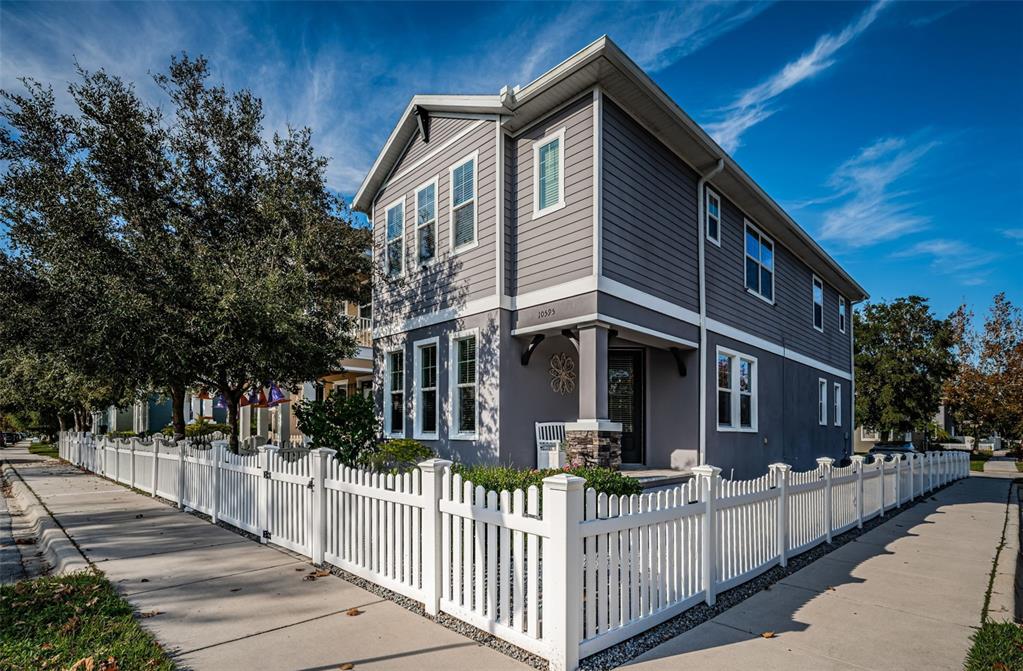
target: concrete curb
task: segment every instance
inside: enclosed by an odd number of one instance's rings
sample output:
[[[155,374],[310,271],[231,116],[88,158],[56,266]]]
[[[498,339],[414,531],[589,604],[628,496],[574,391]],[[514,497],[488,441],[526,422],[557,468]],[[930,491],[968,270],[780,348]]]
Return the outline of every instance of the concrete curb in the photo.
[[[998,622],[1012,622],[1016,620],[1018,606],[1016,597],[1019,590],[1017,575],[1017,564],[1020,559],[1020,507],[1021,491],[1018,481],[1011,486],[1007,505],[1004,535],[991,585],[991,594],[988,606],[988,619]]]
[[[41,503],[34,493],[24,482],[14,467],[5,462],[2,466],[2,472],[10,484],[13,497],[24,513],[27,523],[32,529],[37,541],[37,546],[50,568],[52,575],[64,575],[72,572],[90,569],[91,565],[64,530]]]

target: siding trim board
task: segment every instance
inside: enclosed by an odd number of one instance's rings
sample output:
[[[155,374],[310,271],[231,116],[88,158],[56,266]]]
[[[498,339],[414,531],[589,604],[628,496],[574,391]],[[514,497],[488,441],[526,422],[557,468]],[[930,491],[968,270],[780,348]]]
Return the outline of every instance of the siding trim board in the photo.
[[[478,123],[468,126],[430,151],[422,155],[411,164],[402,168],[400,172],[389,175],[379,188],[378,193],[384,190],[393,182],[403,178],[429,162],[439,154],[471,133],[488,121],[482,118]],[[408,144],[412,145],[418,135],[413,135]],[[395,168],[401,165],[400,158],[395,164]],[[408,152],[408,146],[403,150],[402,155]]]

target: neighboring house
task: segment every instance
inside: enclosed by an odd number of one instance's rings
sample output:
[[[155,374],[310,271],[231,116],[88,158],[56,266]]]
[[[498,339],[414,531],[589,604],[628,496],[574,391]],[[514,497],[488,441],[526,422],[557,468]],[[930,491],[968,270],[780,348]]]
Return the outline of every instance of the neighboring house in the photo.
[[[407,107],[353,201],[373,222],[374,258],[383,278],[373,284],[374,346],[377,397],[387,435],[420,439],[443,455],[466,461],[535,465],[534,423],[565,421],[569,458],[600,464],[682,468],[709,462],[735,478],[756,475],[774,461],[810,469],[817,457],[851,453],[852,304],[867,297],[865,291],[615,44],[604,36],[523,88],[503,88],[498,95],[416,95]]]
[[[902,434],[897,434],[869,429],[861,425],[857,425],[854,435],[854,451],[860,453],[868,452],[876,443],[891,440],[907,440],[912,442],[919,448],[924,447],[928,442],[965,443],[972,443],[972,439],[965,440],[958,435],[953,413],[942,403],[931,421],[934,427],[948,435],[949,441],[934,441],[934,436],[929,436],[922,432],[906,432]]]

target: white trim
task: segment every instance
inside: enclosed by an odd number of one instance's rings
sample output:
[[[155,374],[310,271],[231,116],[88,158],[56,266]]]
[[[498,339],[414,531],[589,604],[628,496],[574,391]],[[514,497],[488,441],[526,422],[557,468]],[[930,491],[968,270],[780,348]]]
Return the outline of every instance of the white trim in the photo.
[[[565,180],[564,167],[566,126],[556,131],[549,133],[533,142],[532,153],[532,180],[533,192],[532,196],[533,204],[532,219],[534,220],[559,210],[565,207]],[[540,210],[539,182],[540,178],[539,163],[539,155],[542,148],[554,142],[558,142],[558,170],[557,201]]]
[[[493,119],[493,115],[487,115],[485,118],[459,132],[397,173],[389,176],[377,190],[383,190],[392,183],[410,174],[421,167],[454,144],[484,124]],[[418,134],[414,134],[409,142],[413,141]],[[477,118],[475,117],[450,117],[454,118]],[[430,116],[451,116],[449,115],[434,115]],[[401,152],[403,156],[407,148]],[[398,161],[402,158],[400,154]]]
[[[596,86],[593,91],[593,150],[594,160],[593,173],[594,177],[593,202],[594,219],[593,224],[593,273],[599,277],[602,273],[602,222],[603,218],[602,201],[603,165],[602,139],[603,135],[603,91]]]
[[[347,373],[371,373],[373,368],[367,367],[360,367],[346,366],[342,366],[342,372]]]
[[[440,378],[440,358],[439,337],[435,336],[430,338],[414,341],[413,346],[414,371],[413,386],[413,438],[419,440],[435,440],[439,438]],[[435,377],[433,389],[435,396],[434,420],[435,430],[430,432],[423,432],[421,410],[420,395],[424,391],[422,377],[422,349],[431,346],[435,347]]]
[[[824,322],[825,316],[824,309],[825,301],[824,297],[825,293],[824,284],[823,280],[814,273],[812,273],[811,298],[811,319],[813,328],[819,332],[824,333]],[[819,327],[816,323],[816,308],[818,304],[816,298],[816,289],[818,285],[820,287],[821,303],[820,301],[821,323]]]
[[[598,281],[598,290],[654,311],[698,326],[700,322],[700,315],[696,312],[606,277],[600,277]]]
[[[833,412],[834,414],[833,425],[839,428],[842,424],[841,416],[842,412],[841,404],[842,402],[841,383],[837,382],[833,382]]]
[[[839,315],[839,331],[842,333],[846,333],[846,324],[848,320],[848,314],[847,302],[844,296],[843,297],[840,293],[838,297]]]
[[[479,243],[479,232],[478,228],[479,218],[479,183],[478,179],[479,163],[479,151],[475,150],[450,166],[448,170],[449,186],[449,241],[451,254],[455,255],[477,247]],[[473,211],[473,240],[460,246],[456,247],[455,242],[455,229],[454,214],[455,210],[453,188],[453,172],[471,160],[473,164],[473,195],[471,199],[459,204],[460,208],[471,202]]]
[[[526,335],[538,332],[550,330],[578,324],[599,321],[602,316],[598,313],[590,313],[552,322],[548,322],[531,326],[513,329],[509,332],[513,336]]]
[[[715,351],[714,363],[715,381],[715,411],[714,415],[716,428],[718,432],[752,433],[758,433],[759,395],[759,388],[758,381],[759,365],[757,357],[722,346],[716,346]],[[728,390],[730,395],[731,424],[725,425],[720,424],[718,409],[718,392],[723,390],[718,386],[718,358],[723,355],[730,358],[730,386]],[[750,418],[751,424],[748,428],[741,426],[741,404],[740,377],[741,359],[752,364],[750,378]]]
[[[827,378],[818,378],[818,404],[817,408],[818,414],[818,424],[821,426],[827,426],[827,415],[828,411],[827,406],[827,400],[828,396],[827,387]]]
[[[448,430],[449,440],[477,440],[480,433],[480,416],[479,407],[480,385],[480,349],[479,328],[477,327],[449,334],[449,355],[448,359],[449,379]],[[474,337],[476,349],[475,390],[475,419],[474,423],[475,431],[471,432],[459,432],[458,427],[459,418],[458,411],[458,365],[457,342],[468,337]]]
[[[706,239],[710,241],[719,247],[721,246],[722,206],[722,200],[719,194],[708,186],[705,190],[707,196],[704,200],[704,226]],[[718,213],[716,217],[717,229],[717,238],[711,236],[709,232],[709,221],[710,213],[709,209],[710,201],[710,197],[717,201]],[[745,237],[742,244],[745,245]]]
[[[435,176],[413,189],[414,232],[415,248],[414,258],[416,267],[424,267],[435,263],[440,254],[439,225],[439,178]],[[434,189],[434,208],[432,223],[434,243],[433,257],[424,262],[420,255],[421,248],[420,229],[432,224],[420,224],[418,220],[419,208],[419,196],[420,192],[432,185]]]
[[[496,145],[496,235],[496,257],[495,261],[496,271],[495,285],[497,297],[503,298],[505,291],[504,247],[505,241],[505,198],[504,193],[505,135],[499,116],[495,125]]]
[[[747,218],[744,218],[744,224],[742,246],[743,285],[748,294],[753,295],[774,306],[777,288],[775,272],[776,268],[776,245],[774,240],[763,232],[757,225]],[[758,275],[758,286],[762,290],[754,291],[748,287],[747,267],[746,260],[749,255],[746,248],[746,229],[752,229],[759,237],[759,247],[765,239],[771,244],[772,250],[771,260],[772,264],[770,270],[772,281],[772,290],[770,299],[763,295],[760,276]],[[759,268],[764,268],[758,257],[754,260]]]
[[[385,350],[384,355],[383,403],[384,407],[384,435],[391,438],[403,438],[405,434],[405,425],[407,420],[405,391],[407,387],[406,381],[407,367],[405,363],[404,342],[401,347]],[[398,432],[392,431],[391,420],[393,405],[393,391],[391,385],[391,375],[392,371],[391,356],[395,353],[402,353],[402,430]]]
[[[388,278],[400,277],[404,276],[406,268],[406,261],[407,251],[406,247],[407,229],[407,220],[404,194],[400,198],[393,201],[384,208],[384,218],[385,222],[384,231],[384,249],[385,277]],[[395,275],[390,274],[390,252],[389,248],[392,241],[388,239],[388,219],[389,211],[400,206],[401,208],[402,221],[401,246],[401,267],[399,272]]]
[[[598,281],[596,276],[590,275],[546,288],[536,290],[515,296],[505,297],[502,306],[510,310],[523,309],[550,302],[598,291]]]
[[[526,335],[572,325],[593,322],[599,322],[615,326],[651,336],[698,350],[698,343],[682,338],[600,313],[590,313],[572,318],[514,329],[510,332],[512,336]]]
[[[781,346],[712,319],[707,319],[707,325],[708,329],[718,334],[794,361],[817,369],[843,379],[851,380],[851,373],[837,368]]]

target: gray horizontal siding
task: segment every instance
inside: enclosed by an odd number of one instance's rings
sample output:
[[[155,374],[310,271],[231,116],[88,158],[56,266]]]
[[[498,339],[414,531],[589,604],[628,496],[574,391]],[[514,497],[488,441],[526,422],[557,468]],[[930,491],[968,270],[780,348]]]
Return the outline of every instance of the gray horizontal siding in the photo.
[[[496,147],[494,121],[458,120],[468,121],[470,126],[478,124],[476,128],[414,169],[385,185],[378,196],[374,209],[374,242],[378,265],[382,273],[386,227],[386,207],[399,198],[404,198],[406,215],[405,277],[396,280],[383,277],[374,283],[375,314],[381,324],[455,307],[496,294]],[[477,172],[477,247],[451,254],[449,168],[477,149],[479,153]],[[416,253],[413,207],[416,189],[435,177],[438,181],[437,207],[438,211],[437,260],[424,268],[415,265]],[[434,150],[444,142],[434,133],[440,129],[433,127],[429,147]],[[400,174],[404,167],[419,159],[407,154],[394,172]],[[466,128],[463,124],[451,137]]]
[[[838,291],[825,283],[824,333],[814,330],[812,322],[812,270],[786,248],[775,242],[775,301],[772,305],[746,291],[744,281],[744,216],[722,193],[721,247],[707,243],[707,297],[709,317],[844,370],[849,370],[850,358],[849,334],[838,331]]]
[[[694,310],[698,309],[698,289],[696,219],[696,174],[613,103],[605,98],[603,116],[603,275],[675,304]]]
[[[508,190],[509,211],[506,250],[508,293],[512,295],[532,291],[593,274],[593,114],[591,97],[584,97],[513,139],[509,139],[507,147],[508,175],[515,182]],[[564,162],[565,166],[565,205],[562,209],[533,220],[533,145],[546,135],[558,132],[563,126],[565,130]]]
[[[417,132],[399,163],[399,168],[394,173],[400,172],[402,166],[407,166],[412,164],[446,141],[475,124],[479,120],[473,119],[431,117],[429,123],[429,133],[430,141],[427,143],[422,141],[422,136]]]

